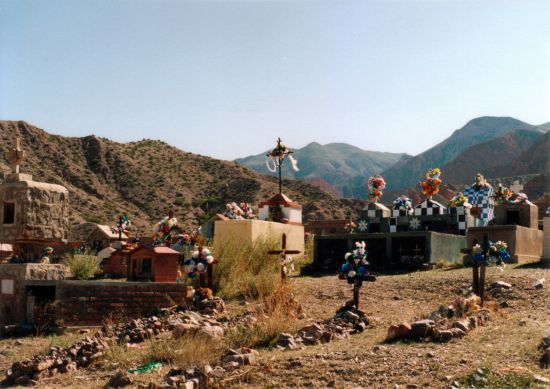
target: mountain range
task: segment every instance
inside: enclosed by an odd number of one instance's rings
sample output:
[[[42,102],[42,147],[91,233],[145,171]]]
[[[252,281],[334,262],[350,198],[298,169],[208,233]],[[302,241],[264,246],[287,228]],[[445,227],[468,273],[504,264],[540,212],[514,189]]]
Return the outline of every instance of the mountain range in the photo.
[[[277,178],[266,174],[265,153],[233,161],[224,161],[183,151],[160,141],[148,139],[126,143],[120,143],[94,136],[68,137],[53,135],[23,121],[0,121],[0,150],[2,154],[10,148],[16,135],[21,136],[23,147],[30,153],[20,171],[32,174],[36,180],[61,184],[69,189],[71,204],[71,224],[89,221],[112,225],[118,216],[127,213],[137,229],[143,233],[172,209],[184,228],[196,226],[224,208],[226,203],[232,201],[257,204],[277,193]],[[417,184],[429,168],[442,167],[442,197],[448,198],[471,182],[479,171],[494,183],[501,181],[509,186],[516,178],[522,182],[531,200],[550,192],[550,123],[534,126],[512,118],[483,117],[472,120],[441,143],[414,157],[403,153],[390,153],[367,151],[342,143],[323,145],[312,143],[301,149],[294,150],[301,170],[295,173],[285,164],[284,192],[292,199],[303,205],[304,221],[313,220],[343,219],[356,214],[366,203],[365,181],[371,175],[381,173],[389,184],[381,201],[388,204],[400,193],[406,193],[417,202],[422,198]],[[0,180],[9,169],[4,160],[0,160]]]
[[[505,183],[517,178],[528,184],[533,179],[540,181],[532,195],[538,197],[550,190],[548,182],[550,146],[548,142],[550,123],[535,126],[510,117],[491,117],[487,116],[471,120],[460,129],[456,130],[445,140],[422,153],[413,157],[406,154],[365,151],[345,144],[330,144],[323,146],[315,143],[294,151],[300,165],[307,168],[295,178],[305,178],[316,184],[325,182],[335,187],[334,193],[347,197],[355,197],[364,198],[366,194],[366,179],[372,174],[382,174],[387,184],[385,200],[392,201],[388,198],[404,193],[417,197],[419,188],[417,183],[424,179],[425,172],[431,168],[438,167],[442,168],[442,178],[445,184],[449,186],[448,195],[474,180],[475,174],[479,172],[496,181],[506,178]],[[259,172],[266,173],[265,162],[265,153],[237,160],[237,162]],[[353,164],[341,162],[347,160],[350,148],[353,152]]]
[[[293,150],[294,154],[299,162],[299,171],[295,172],[287,164],[283,165],[282,176],[289,178],[306,180],[320,186],[328,184],[329,190],[342,197],[351,198],[360,198],[365,196],[364,183],[365,178],[383,171],[398,162],[408,160],[412,156],[402,153],[394,153],[363,150],[357,147],[343,143],[332,143],[324,145],[313,142],[304,147]],[[239,159],[236,162],[260,173],[275,175],[277,173],[270,173],[266,167],[266,152],[261,154]]]

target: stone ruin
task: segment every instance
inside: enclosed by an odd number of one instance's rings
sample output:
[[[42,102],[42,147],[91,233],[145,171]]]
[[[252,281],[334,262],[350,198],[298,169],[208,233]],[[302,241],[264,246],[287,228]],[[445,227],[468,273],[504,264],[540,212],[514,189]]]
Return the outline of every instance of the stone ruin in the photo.
[[[19,168],[26,155],[21,147],[19,138],[16,138],[16,147],[9,151],[6,156],[12,167],[12,171],[0,185],[0,242],[13,244],[14,255],[27,262],[37,262],[43,255],[45,247],[63,243],[68,240],[69,214],[69,194],[67,189],[60,185],[33,181],[32,175],[20,173]]]

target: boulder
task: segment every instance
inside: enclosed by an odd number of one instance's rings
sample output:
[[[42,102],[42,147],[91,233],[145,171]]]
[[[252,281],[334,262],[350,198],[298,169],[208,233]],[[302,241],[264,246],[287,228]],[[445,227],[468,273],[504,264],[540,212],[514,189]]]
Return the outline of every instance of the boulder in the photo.
[[[453,332],[450,330],[441,330],[439,331],[434,331],[433,338],[435,341],[442,342],[448,342],[453,339]]]
[[[452,328],[458,328],[465,332],[465,333],[469,331],[471,326],[470,319],[468,318],[465,319],[456,321],[452,324]]]
[[[411,326],[408,322],[404,322],[397,325],[393,325],[388,328],[388,332],[387,334],[386,341],[393,341],[408,338],[411,334]]]
[[[411,325],[411,336],[417,338],[424,338],[430,336],[432,334],[435,323],[433,320],[425,319],[424,320],[420,320],[415,322]]]
[[[122,371],[118,371],[117,373],[110,378],[107,384],[107,387],[116,388],[124,387],[132,384],[132,382],[127,373]]]
[[[218,326],[205,326],[200,328],[199,333],[203,334],[212,339],[218,339],[223,337],[224,335],[224,331],[222,327]]]

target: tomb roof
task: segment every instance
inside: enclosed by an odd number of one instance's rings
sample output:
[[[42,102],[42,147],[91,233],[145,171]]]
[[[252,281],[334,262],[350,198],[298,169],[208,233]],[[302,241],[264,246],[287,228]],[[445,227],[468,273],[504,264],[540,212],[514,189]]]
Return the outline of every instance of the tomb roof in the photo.
[[[16,173],[18,174],[10,174],[2,184],[1,183],[2,187],[19,187],[34,188],[50,192],[64,193],[68,193],[68,191],[64,186],[60,185],[42,182],[33,181],[31,175]]]

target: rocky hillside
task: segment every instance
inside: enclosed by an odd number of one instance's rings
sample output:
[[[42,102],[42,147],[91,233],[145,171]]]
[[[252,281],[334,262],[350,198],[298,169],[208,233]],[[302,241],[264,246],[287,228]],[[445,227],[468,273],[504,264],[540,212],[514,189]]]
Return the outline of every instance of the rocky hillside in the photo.
[[[22,166],[20,171],[33,174],[35,180],[46,181],[63,185],[69,189],[72,213],[71,223],[90,221],[112,224],[118,214],[127,213],[141,233],[151,230],[151,225],[167,214],[171,208],[184,227],[195,226],[223,208],[227,201],[246,201],[255,204],[274,195],[277,190],[276,178],[258,174],[234,162],[219,160],[182,151],[163,142],[154,140],[144,140],[123,144],[92,136],[77,138],[52,135],[22,121],[0,121],[0,151],[4,152],[12,145],[15,134],[21,135],[23,147],[29,152],[29,156]],[[364,203],[357,200],[342,200],[306,182],[285,180],[284,191],[289,197],[303,205],[305,219],[345,218],[348,211],[360,209]],[[2,159],[0,169],[7,171],[6,161]]]
[[[323,186],[323,181],[336,189],[338,194],[344,197],[354,197],[361,198],[366,195],[365,186],[365,178],[383,171],[397,162],[411,157],[402,153],[395,153],[367,151],[345,143],[334,143],[323,145],[313,142],[302,148],[293,150],[300,169],[297,173],[289,167],[283,170],[284,177],[313,180],[311,182]],[[262,174],[270,174],[266,167],[266,152],[261,154],[239,159],[235,161]]]
[[[519,174],[512,173],[508,165],[519,157],[546,136],[535,131],[515,130],[500,137],[472,146],[460,154],[451,162],[442,167],[445,182],[455,184],[461,184],[473,182],[475,175],[479,172],[483,174],[487,177],[504,177],[523,174],[536,173],[539,171],[526,169]]]
[[[382,173],[388,184],[388,190],[394,190],[414,186],[421,180],[428,169],[435,167],[442,167],[450,163],[462,153],[474,146],[519,130],[533,132],[537,134],[543,134],[547,130],[542,126],[534,126],[510,117],[480,117],[470,121],[462,128],[456,131],[447,139],[426,151],[406,161],[396,163]],[[456,164],[455,168],[470,170],[469,163],[477,164],[476,159],[472,158],[474,154]],[[456,174],[465,176],[471,173],[465,170]],[[523,135],[519,137],[528,142],[529,136]],[[510,150],[514,148],[513,144],[509,144],[506,149]]]

